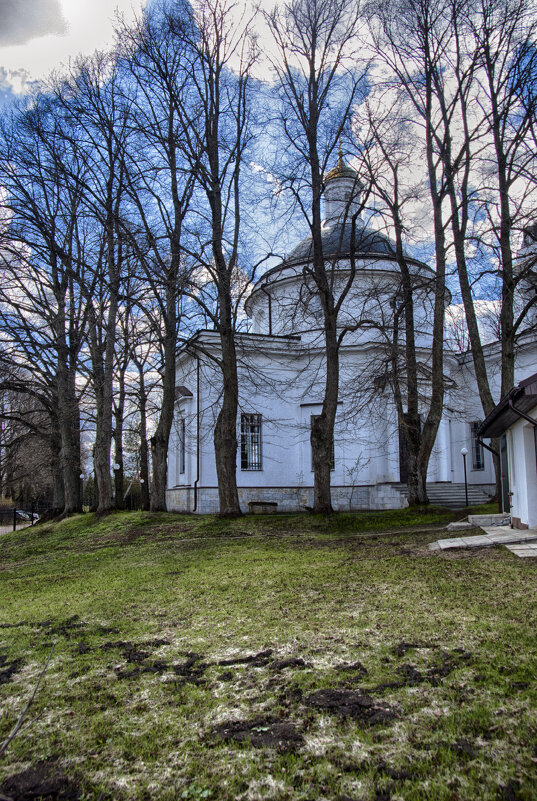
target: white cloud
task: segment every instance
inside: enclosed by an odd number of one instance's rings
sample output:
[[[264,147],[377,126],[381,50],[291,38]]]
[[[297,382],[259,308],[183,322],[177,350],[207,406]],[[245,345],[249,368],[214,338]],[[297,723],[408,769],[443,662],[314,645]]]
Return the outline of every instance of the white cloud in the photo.
[[[105,49],[112,44],[114,37],[114,24],[116,9],[127,21],[134,18],[146,4],[146,0],[0,0],[0,17],[4,16],[4,11],[9,8],[7,34],[4,17],[1,24],[5,30],[0,38],[0,67],[15,91],[24,91],[25,84],[16,79],[22,71],[26,73],[27,81],[45,79],[52,70],[60,69],[80,54],[87,55],[98,49]],[[23,24],[20,18],[24,17],[26,21],[33,16],[29,9],[24,13],[24,6],[30,6],[34,9],[38,9],[37,22]],[[13,8],[17,9],[17,15],[13,16]]]
[[[65,20],[58,0],[0,0],[0,15],[2,22],[0,29],[0,46],[25,44],[33,39],[48,34],[64,34],[66,25]]]

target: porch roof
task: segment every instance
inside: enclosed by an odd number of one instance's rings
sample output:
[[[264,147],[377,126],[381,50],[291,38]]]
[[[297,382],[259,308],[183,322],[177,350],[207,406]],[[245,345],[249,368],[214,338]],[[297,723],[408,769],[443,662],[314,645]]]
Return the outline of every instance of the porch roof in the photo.
[[[531,409],[537,406],[537,372],[523,380],[506,395],[481,424],[477,432],[479,437],[493,438],[501,435],[524,415],[528,415]],[[518,414],[517,410],[523,414]]]

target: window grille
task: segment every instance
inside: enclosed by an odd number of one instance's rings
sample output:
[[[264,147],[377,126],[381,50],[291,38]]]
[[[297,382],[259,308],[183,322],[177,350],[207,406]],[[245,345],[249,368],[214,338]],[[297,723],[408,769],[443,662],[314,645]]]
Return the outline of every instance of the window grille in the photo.
[[[262,470],[262,416],[259,414],[241,414],[241,470]]]
[[[179,474],[184,474],[185,472],[186,439],[186,434],[185,419],[181,417],[178,422],[178,448]]]
[[[479,421],[470,423],[471,431],[472,453],[472,470],[484,470],[484,448],[478,440],[477,431],[480,425]]]
[[[335,468],[335,442],[333,438],[332,445],[332,450],[330,464],[330,469],[332,472]],[[315,420],[321,415],[311,415],[310,422],[310,428],[312,428]],[[313,449],[311,449],[311,470],[314,471],[313,458]]]

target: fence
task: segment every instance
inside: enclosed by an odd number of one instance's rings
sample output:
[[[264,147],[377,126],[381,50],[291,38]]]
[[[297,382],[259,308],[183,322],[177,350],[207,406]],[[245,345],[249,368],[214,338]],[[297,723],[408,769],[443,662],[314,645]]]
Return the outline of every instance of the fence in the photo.
[[[23,509],[17,506],[0,506],[0,534],[4,534],[11,531],[14,531],[34,525],[42,514],[50,508],[50,504],[33,502]]]

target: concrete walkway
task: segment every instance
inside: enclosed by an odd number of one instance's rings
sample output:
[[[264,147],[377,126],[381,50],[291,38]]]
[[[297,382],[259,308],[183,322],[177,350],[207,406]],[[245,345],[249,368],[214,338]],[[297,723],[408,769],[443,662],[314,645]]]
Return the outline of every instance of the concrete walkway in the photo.
[[[9,533],[13,533],[13,527],[12,523],[5,526],[0,526],[0,535]],[[28,522],[17,522],[16,532],[17,531],[28,527],[32,524]]]
[[[445,550],[457,548],[478,548],[496,545],[504,545],[513,553],[521,557],[537,557],[537,528],[526,530],[518,530],[512,529],[508,526],[496,526],[492,527],[482,527],[482,534],[444,539],[440,539],[428,545],[431,550]]]

